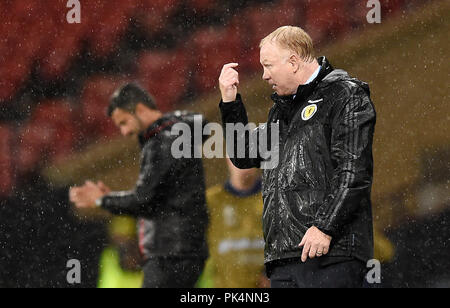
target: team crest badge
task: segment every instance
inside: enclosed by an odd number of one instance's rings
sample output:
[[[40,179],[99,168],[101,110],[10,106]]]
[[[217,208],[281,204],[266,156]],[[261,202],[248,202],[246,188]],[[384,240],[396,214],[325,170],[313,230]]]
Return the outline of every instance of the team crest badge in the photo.
[[[302,119],[305,121],[307,121],[311,119],[315,114],[316,113],[318,108],[316,104],[312,104],[304,108],[302,112]]]

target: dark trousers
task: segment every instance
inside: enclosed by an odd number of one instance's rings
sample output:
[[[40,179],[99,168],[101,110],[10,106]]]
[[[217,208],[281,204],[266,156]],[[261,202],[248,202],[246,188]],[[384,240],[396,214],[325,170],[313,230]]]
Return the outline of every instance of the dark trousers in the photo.
[[[202,273],[205,263],[205,259],[185,258],[173,257],[167,258],[153,258],[147,261],[143,267],[144,279],[143,288],[193,288]]]
[[[292,259],[281,262],[272,263],[267,265],[267,270],[271,284],[271,288],[359,288],[363,287],[364,282],[367,271],[364,263],[358,260],[353,260],[325,265],[325,267],[319,258],[309,259],[303,264],[300,259]]]

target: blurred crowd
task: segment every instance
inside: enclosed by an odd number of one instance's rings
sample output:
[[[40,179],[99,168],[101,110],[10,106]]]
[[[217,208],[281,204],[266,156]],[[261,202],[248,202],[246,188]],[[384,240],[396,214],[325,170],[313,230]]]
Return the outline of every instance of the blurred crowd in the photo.
[[[54,1],[2,1],[0,11],[2,17],[0,32],[3,36],[0,46],[0,135],[2,142],[0,162],[4,166],[0,196],[8,196],[19,183],[21,178],[49,163],[60,160],[92,143],[117,135],[117,131],[107,117],[105,111],[109,95],[120,85],[128,81],[137,81],[154,95],[162,111],[174,110],[176,104],[187,103],[195,97],[214,90],[218,73],[224,62],[239,62],[241,72],[249,74],[260,71],[258,39],[279,26],[287,24],[299,24],[310,32],[316,44],[330,43],[366,22],[367,7],[360,1],[344,0],[322,1],[296,0],[236,1],[196,0],[174,1],[117,1],[108,5],[103,1],[88,1],[81,6],[82,19],[80,24],[68,24],[66,1]],[[391,0],[382,5],[384,16],[404,10],[419,1]]]

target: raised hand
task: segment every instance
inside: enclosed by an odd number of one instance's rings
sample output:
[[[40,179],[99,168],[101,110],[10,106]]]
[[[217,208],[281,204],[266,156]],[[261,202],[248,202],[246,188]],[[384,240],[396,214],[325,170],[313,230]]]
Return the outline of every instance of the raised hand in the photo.
[[[240,64],[236,63],[231,63],[224,65],[219,78],[219,85],[222,96],[222,102],[227,103],[235,101],[237,95],[239,83],[239,74],[235,69]]]

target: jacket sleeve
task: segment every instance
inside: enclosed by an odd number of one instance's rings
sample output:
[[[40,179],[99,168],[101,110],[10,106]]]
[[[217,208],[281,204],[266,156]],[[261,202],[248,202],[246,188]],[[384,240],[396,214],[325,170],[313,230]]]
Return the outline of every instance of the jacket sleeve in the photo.
[[[258,136],[259,128],[251,129],[248,125],[248,120],[247,113],[240,94],[238,94],[235,102],[228,103],[224,103],[221,101],[219,106],[221,113],[224,132],[226,142],[227,152],[231,160],[236,167],[242,169],[260,168],[262,160],[258,148]],[[242,129],[231,130],[233,127]]]
[[[117,215],[124,215],[152,217],[158,205],[157,191],[158,187],[163,180],[165,176],[170,170],[172,162],[170,150],[170,146],[158,141],[152,143],[152,145],[147,144],[143,151],[140,175],[135,190],[126,192],[113,192],[105,196],[102,200],[101,207]]]
[[[331,154],[334,170],[331,185],[331,189],[326,199],[317,212],[315,226],[331,236],[336,236],[339,229],[351,219],[353,213],[357,211],[365,202],[369,202],[373,175],[372,143],[376,117],[375,110],[368,94],[359,86],[351,95],[345,95],[339,100],[338,111],[333,119],[331,139]]]

